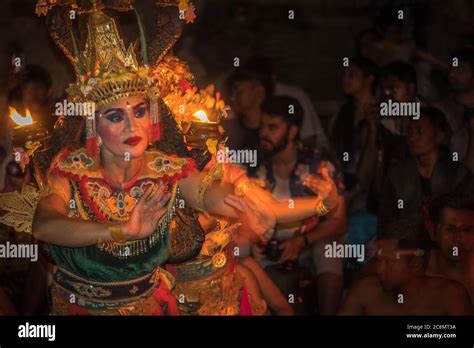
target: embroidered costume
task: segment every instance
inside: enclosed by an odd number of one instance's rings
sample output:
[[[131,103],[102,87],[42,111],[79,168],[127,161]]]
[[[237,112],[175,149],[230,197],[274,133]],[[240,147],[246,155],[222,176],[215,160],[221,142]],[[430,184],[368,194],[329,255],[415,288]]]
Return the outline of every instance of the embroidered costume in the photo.
[[[54,282],[52,292],[53,314],[142,315],[179,314],[176,302],[170,291],[174,285],[173,277],[161,267],[167,260],[178,262],[196,255],[203,241],[202,229],[196,223],[184,225],[180,208],[180,195],[177,182],[196,167],[193,160],[153,150],[147,151],[141,158],[141,168],[129,181],[116,187],[100,164],[99,145],[96,129],[98,114],[85,115],[86,140],[85,147],[61,150],[51,163],[51,173],[69,179],[70,197],[50,179],[49,189],[59,195],[69,207],[68,217],[81,220],[98,222],[113,226],[127,221],[138,201],[149,187],[156,189],[161,182],[172,195],[154,233],[143,239],[125,242],[105,242],[85,247],[67,247],[50,244],[48,250],[54,265]],[[180,83],[190,80],[192,76],[181,62],[168,53],[181,32],[178,1],[168,0],[156,2],[157,27],[147,33],[152,35],[152,40],[147,43],[140,15],[131,0],[87,1],[60,0],[56,1],[39,1],[36,13],[47,15],[50,34],[72,63],[76,74],[76,80],[67,90],[69,103],[94,103],[96,110],[121,99],[140,96],[148,99],[151,119],[150,142],[157,142],[166,131],[160,118],[165,112],[162,98],[180,88]],[[139,32],[140,52],[136,52],[132,44],[126,49],[115,19],[106,14],[105,10],[133,13]],[[71,18],[70,11],[74,12],[79,18]],[[176,241],[188,241],[184,245]],[[169,138],[175,134],[164,134]]]
[[[198,165],[187,155],[197,153],[188,151],[182,142],[184,130],[174,101],[184,96],[187,105],[208,107],[225,113],[226,109],[220,95],[213,99],[203,92],[202,101],[194,94],[198,88],[192,86],[192,75],[184,64],[168,52],[181,34],[182,26],[179,11],[184,3],[177,0],[156,1],[157,17],[155,30],[146,32],[153,39],[147,43],[140,16],[132,0],[39,0],[36,13],[46,16],[51,36],[72,63],[76,74],[76,81],[67,88],[68,101],[78,103],[94,103],[97,110],[120,99],[140,96],[149,100],[151,120],[150,141],[155,142],[142,157],[140,170],[128,181],[117,186],[109,179],[105,170],[101,167],[96,124],[97,115],[84,115],[86,142],[80,146],[66,147],[59,151],[52,161],[47,184],[40,190],[24,187],[25,197],[17,193],[0,197],[7,204],[1,208],[9,212],[0,220],[30,233],[33,214],[39,199],[53,192],[63,199],[68,208],[68,217],[113,226],[127,221],[138,201],[148,188],[164,184],[171,196],[164,214],[157,225],[156,231],[142,240],[123,242],[105,242],[85,247],[69,247],[47,244],[47,251],[53,263],[52,313],[56,315],[155,315],[170,314],[232,315],[259,314],[265,312],[266,304],[256,304],[250,299],[244,286],[244,280],[236,271],[233,263],[231,228],[226,227],[208,235],[205,243],[197,212],[183,205],[177,183],[192,170],[203,167],[206,156],[198,156]],[[138,23],[140,52],[135,52],[133,44],[126,48],[118,30],[116,21],[104,11],[133,12]],[[69,191],[56,184],[53,175],[68,179]],[[207,183],[197,192],[202,202]],[[77,20],[70,17],[71,10],[77,15]],[[26,219],[26,223],[18,224],[19,219]],[[186,303],[179,301],[183,293]],[[171,273],[163,268],[166,262]],[[61,122],[71,115],[63,115]]]
[[[49,252],[56,265],[54,273],[53,298],[53,313],[58,314],[162,314],[162,308],[166,304],[169,314],[178,314],[174,299],[169,291],[173,286],[173,280],[168,273],[159,267],[169,258],[172,251],[170,241],[172,237],[169,226],[179,208],[179,190],[176,182],[185,176],[188,171],[195,168],[192,160],[172,157],[157,151],[147,151],[142,162],[142,167],[135,177],[120,187],[116,187],[108,181],[96,159],[88,156],[83,148],[76,151],[63,150],[53,161],[52,169],[55,174],[68,178],[71,189],[71,197],[66,197],[63,192],[50,185],[50,189],[62,197],[69,207],[68,217],[110,224],[127,221],[131,212],[142,195],[150,186],[156,187],[162,182],[173,195],[166,206],[167,212],[160,220],[156,231],[144,239],[122,243],[116,242],[108,242],[86,247],[74,248],[50,245]],[[72,295],[75,302],[69,303]]]

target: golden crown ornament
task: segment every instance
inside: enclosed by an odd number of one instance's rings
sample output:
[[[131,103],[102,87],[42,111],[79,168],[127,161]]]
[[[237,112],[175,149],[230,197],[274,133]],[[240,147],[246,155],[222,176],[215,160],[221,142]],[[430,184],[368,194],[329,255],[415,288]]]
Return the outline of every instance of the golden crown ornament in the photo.
[[[158,100],[177,89],[183,80],[189,81],[193,78],[186,65],[168,53],[182,32],[182,21],[179,16],[181,1],[176,0],[156,1],[157,16],[155,34],[149,44],[146,39],[143,22],[133,0],[40,0],[37,5],[37,15],[47,15],[47,23],[51,36],[73,64],[77,79],[67,90],[69,100],[73,102],[94,102],[96,110],[123,98],[139,96],[147,97],[150,102],[150,110],[152,121],[150,140],[157,141],[160,137],[160,113]],[[139,31],[140,52],[136,52],[132,43],[126,48],[124,41],[120,35],[116,20],[104,12],[111,11],[125,12],[134,11]],[[86,119],[86,147],[89,156],[95,156],[98,152],[95,115],[88,115]],[[78,19],[72,19],[71,11],[78,15]]]

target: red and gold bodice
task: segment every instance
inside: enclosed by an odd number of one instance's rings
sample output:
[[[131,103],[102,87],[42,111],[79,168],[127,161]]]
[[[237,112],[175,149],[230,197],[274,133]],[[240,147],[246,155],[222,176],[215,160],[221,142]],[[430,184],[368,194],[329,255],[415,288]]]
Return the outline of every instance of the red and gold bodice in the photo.
[[[51,165],[52,171],[57,175],[68,178],[71,190],[69,197],[55,187],[50,188],[65,200],[69,207],[69,217],[111,224],[127,221],[139,199],[150,186],[156,187],[162,182],[171,194],[171,198],[167,204],[166,212],[159,222],[156,231],[145,239],[123,243],[109,242],[87,247],[71,248],[52,245],[50,248],[52,257],[59,266],[77,275],[88,279],[100,281],[114,281],[134,278],[148,273],[165,262],[169,255],[170,244],[169,225],[181,203],[177,182],[195,168],[194,162],[190,159],[167,155],[157,151],[147,151],[141,160],[140,168],[132,179],[119,185],[112,183],[96,157],[88,157],[84,148],[75,151],[65,150],[56,156]]]

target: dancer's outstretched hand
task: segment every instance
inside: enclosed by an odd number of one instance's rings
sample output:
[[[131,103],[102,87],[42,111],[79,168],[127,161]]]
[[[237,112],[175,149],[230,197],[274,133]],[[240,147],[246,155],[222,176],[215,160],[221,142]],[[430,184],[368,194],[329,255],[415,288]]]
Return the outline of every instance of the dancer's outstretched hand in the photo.
[[[133,210],[128,221],[124,225],[124,233],[127,240],[131,240],[142,239],[152,234],[156,230],[158,221],[166,213],[166,205],[170,198],[170,193],[165,193],[163,184],[160,184],[155,192],[153,192],[153,186],[149,187],[145,192]]]
[[[258,235],[261,241],[265,243],[269,241],[275,232],[274,228],[276,224],[276,217],[274,213],[270,208],[268,204],[266,204],[257,197],[256,196],[251,199],[248,196],[240,197],[233,195],[229,195],[225,198],[225,202],[236,210],[244,226],[248,228]]]

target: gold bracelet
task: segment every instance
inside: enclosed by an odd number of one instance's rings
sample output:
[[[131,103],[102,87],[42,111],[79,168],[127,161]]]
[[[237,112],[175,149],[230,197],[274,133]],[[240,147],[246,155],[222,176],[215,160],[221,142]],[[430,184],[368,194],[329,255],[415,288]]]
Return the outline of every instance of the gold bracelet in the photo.
[[[247,193],[251,186],[251,183],[249,179],[247,178],[248,179],[240,180],[239,182],[235,187],[234,191],[237,196],[243,197]]]
[[[125,242],[126,240],[122,228],[120,224],[116,224],[112,225],[109,225],[108,228],[109,231],[113,241],[118,242]]]
[[[325,205],[323,201],[324,200],[320,200],[316,205],[315,209],[316,211],[316,215],[321,216],[322,216],[326,215],[329,211]]]
[[[219,163],[213,166],[202,180],[199,185],[197,189],[196,195],[196,199],[199,210],[205,212],[206,210],[204,199],[205,193],[212,182],[222,179],[223,175],[223,165]]]
[[[244,179],[240,179],[236,185],[235,186],[235,194],[242,197],[246,195],[251,189],[256,187],[260,189],[266,189],[266,185],[262,180],[254,178],[248,178],[248,177]]]

